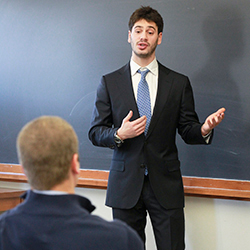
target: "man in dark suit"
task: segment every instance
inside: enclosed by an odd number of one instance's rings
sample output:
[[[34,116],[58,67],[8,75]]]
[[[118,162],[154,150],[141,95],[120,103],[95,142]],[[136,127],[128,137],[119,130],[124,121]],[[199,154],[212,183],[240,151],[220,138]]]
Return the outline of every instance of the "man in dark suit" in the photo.
[[[225,108],[222,108],[208,117],[204,123],[200,124],[195,110],[192,89],[188,77],[173,71],[165,67],[156,60],[155,50],[162,40],[163,20],[159,13],[150,7],[141,7],[132,14],[129,21],[128,41],[132,48],[132,56],[130,62],[118,70],[102,77],[97,93],[89,135],[90,140],[95,145],[114,149],[110,170],[107,193],[106,204],[112,207],[114,218],[119,218],[134,228],[145,242],[145,234],[146,216],[148,211],[151,220],[158,250],[181,250],[185,249],[184,238],[184,196],[182,179],[175,139],[177,130],[185,142],[189,144],[210,144],[213,133],[213,128],[221,122],[224,117]],[[141,106],[141,90],[139,85],[146,82],[148,87],[147,94],[143,94],[144,99],[150,99],[150,108],[145,114],[141,110],[147,106],[146,102]],[[144,70],[148,71],[144,80],[141,75]],[[149,94],[150,98],[146,98]]]
[[[78,153],[78,139],[72,127],[64,120],[58,117],[49,117],[45,116],[34,120],[27,124],[18,135],[17,146],[19,159],[25,173],[32,188],[26,193],[24,202],[15,208],[6,212],[0,216],[0,250],[32,250],[36,249],[43,250],[69,250],[74,249],[85,250],[134,250],[143,249],[143,244],[137,233],[125,224],[119,221],[115,221],[109,222],[90,214],[95,208],[88,199],[81,196],[76,195],[74,189],[77,183],[80,167]]]

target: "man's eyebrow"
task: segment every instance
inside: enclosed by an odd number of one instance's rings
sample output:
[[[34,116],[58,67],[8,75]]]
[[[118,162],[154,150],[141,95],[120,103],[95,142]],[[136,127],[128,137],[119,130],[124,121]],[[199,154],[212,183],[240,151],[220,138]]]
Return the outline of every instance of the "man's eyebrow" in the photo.
[[[153,26],[148,26],[145,28],[149,29],[151,28],[155,30],[157,29]],[[143,26],[138,25],[134,27],[134,29],[139,28],[143,28]]]
[[[142,28],[142,26],[136,25],[138,26],[134,26],[134,29],[138,28]]]

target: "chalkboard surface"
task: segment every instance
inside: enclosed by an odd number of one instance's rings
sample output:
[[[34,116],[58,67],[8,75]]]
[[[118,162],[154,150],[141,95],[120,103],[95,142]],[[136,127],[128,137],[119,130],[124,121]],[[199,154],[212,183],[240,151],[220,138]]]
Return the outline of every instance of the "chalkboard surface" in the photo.
[[[127,22],[132,12],[142,5],[150,5],[161,13],[165,22],[162,44],[157,48],[157,59],[166,66],[189,76],[193,87],[196,103],[196,109],[202,122],[208,115],[223,106],[227,109],[226,117],[221,125],[216,129],[212,146],[189,146],[184,144],[177,135],[177,140],[183,175],[190,176],[250,180],[250,84],[249,80],[250,50],[250,2],[246,0],[215,1],[205,0],[175,0],[151,1],[79,0],[45,0],[41,1],[25,0],[1,0],[0,6],[0,163],[18,163],[15,146],[16,136],[23,125],[34,118],[43,115],[58,115],[70,122],[77,132],[80,143],[81,168],[108,170],[113,150],[93,147],[87,137],[96,89],[102,75],[115,70],[129,61],[131,54],[130,44],[127,43]]]

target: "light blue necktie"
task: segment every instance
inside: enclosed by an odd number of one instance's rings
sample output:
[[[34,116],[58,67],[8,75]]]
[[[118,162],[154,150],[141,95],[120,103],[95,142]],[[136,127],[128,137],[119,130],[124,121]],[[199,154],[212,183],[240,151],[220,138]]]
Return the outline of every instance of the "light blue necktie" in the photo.
[[[138,73],[142,74],[141,75],[141,79],[138,86],[137,99],[137,104],[140,116],[146,115],[145,116],[147,117],[146,127],[144,133],[147,134],[151,118],[151,105],[149,89],[148,84],[145,78],[147,74],[149,71],[148,69],[144,71],[141,71],[139,68]]]

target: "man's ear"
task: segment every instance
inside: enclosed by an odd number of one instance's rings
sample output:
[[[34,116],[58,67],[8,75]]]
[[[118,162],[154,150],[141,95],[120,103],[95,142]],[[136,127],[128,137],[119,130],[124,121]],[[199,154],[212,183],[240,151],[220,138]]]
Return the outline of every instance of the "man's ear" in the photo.
[[[27,177],[26,171],[25,170],[21,164],[21,167],[23,174]]]
[[[162,41],[162,32],[160,32],[158,36],[158,43],[156,44],[160,45]]]
[[[27,178],[29,184],[30,184],[30,187],[33,191],[33,188],[30,183],[27,175],[26,171],[20,162],[21,166],[21,169],[23,173]]]
[[[71,171],[72,169],[73,173],[78,174],[80,173],[80,168],[79,155],[76,153],[75,153],[72,158],[71,167]]]
[[[131,43],[131,31],[129,29],[128,34],[128,43]]]

